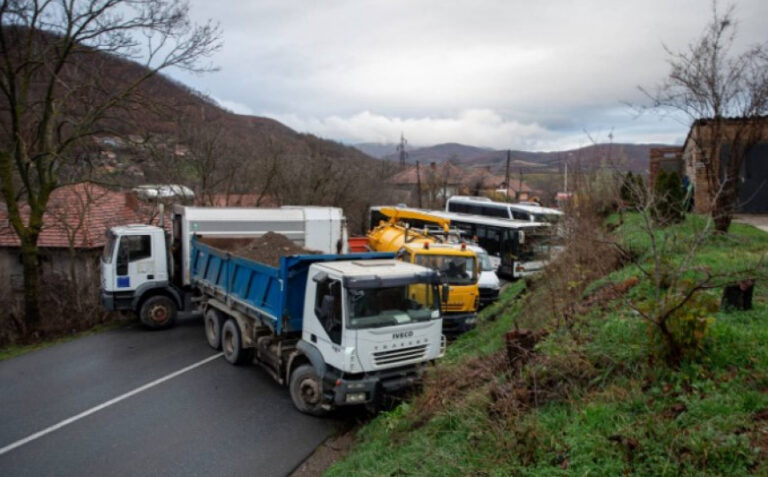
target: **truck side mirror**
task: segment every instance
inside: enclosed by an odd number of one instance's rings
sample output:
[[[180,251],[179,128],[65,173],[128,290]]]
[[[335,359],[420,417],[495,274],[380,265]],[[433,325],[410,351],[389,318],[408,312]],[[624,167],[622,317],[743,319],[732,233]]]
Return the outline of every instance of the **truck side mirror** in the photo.
[[[450,286],[446,284],[443,284],[441,290],[441,299],[443,303],[448,303],[449,299],[450,291]]]

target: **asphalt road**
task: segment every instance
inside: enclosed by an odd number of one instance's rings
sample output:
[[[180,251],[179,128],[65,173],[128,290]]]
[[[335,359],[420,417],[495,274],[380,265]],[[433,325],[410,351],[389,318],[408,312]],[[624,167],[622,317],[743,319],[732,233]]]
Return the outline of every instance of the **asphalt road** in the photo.
[[[338,423],[332,419],[307,417],[294,409],[287,391],[256,366],[234,367],[220,357],[201,362],[217,354],[206,345],[200,318],[183,319],[173,330],[149,331],[135,326],[86,337],[0,362],[0,476],[77,475],[195,476],[199,475],[256,476],[286,475],[333,431]],[[57,424],[89,411],[86,415],[56,429]],[[176,373],[196,364],[194,368]]]

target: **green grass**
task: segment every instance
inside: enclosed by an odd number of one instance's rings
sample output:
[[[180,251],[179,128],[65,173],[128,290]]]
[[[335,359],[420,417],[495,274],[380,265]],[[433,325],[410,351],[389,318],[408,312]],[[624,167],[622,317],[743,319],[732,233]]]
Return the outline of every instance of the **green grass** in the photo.
[[[437,389],[438,384],[462,387],[461,378],[453,381],[428,380],[423,395],[382,414],[360,430],[353,452],[326,472],[332,476],[361,475],[505,475],[547,476],[554,475],[768,475],[768,419],[762,417],[768,408],[768,286],[764,279],[755,286],[754,310],[743,312],[715,312],[699,358],[684,360],[677,368],[666,365],[655,353],[649,337],[649,325],[619,298],[602,309],[594,307],[579,317],[575,330],[555,329],[537,345],[538,360],[529,364],[517,381],[506,371],[482,380],[467,375],[466,390]],[[503,333],[513,327],[515,321],[530,313],[525,299],[515,299],[523,284],[514,283],[504,291],[498,303],[481,313],[477,329],[454,341],[433,373],[437,376],[463,376],[479,360],[489,360],[503,347]],[[709,235],[696,255],[695,265],[717,275],[755,266],[768,250],[768,235],[748,225],[734,224],[727,236]],[[500,388],[510,394],[534,383],[555,393],[536,405],[523,406],[511,414],[496,413]],[[683,224],[658,232],[668,240],[665,258],[677,264],[687,252],[686,240],[704,224],[704,218],[690,215]],[[586,286],[584,296],[609,283],[621,283],[635,276],[641,281],[625,295],[634,301],[643,300],[653,287],[636,266],[630,264]],[[617,233],[643,264],[650,263],[650,240],[639,231],[638,216],[626,215]],[[703,292],[719,300],[720,289]]]

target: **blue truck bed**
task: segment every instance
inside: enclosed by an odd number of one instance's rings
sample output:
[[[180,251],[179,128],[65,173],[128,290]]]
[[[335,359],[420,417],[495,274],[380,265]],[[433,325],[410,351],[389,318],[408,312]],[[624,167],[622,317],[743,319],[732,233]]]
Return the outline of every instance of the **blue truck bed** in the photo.
[[[281,257],[279,269],[274,267],[224,251],[203,243],[193,237],[190,252],[190,272],[192,283],[205,293],[212,293],[230,306],[236,304],[238,309],[261,319],[278,335],[301,330],[304,305],[305,288],[309,266],[313,263],[328,261],[393,258],[393,253],[358,253],[342,255],[296,255]]]

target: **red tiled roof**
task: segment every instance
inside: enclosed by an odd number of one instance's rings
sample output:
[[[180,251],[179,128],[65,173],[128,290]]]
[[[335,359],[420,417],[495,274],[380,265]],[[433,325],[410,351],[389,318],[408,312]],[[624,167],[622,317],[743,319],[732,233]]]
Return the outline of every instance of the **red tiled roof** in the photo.
[[[38,241],[38,247],[65,248],[71,245],[77,248],[96,248],[103,247],[106,241],[105,232],[113,226],[131,223],[146,223],[150,217],[148,211],[142,211],[132,192],[124,192],[112,191],[92,183],[86,182],[58,188],[51,194],[43,221],[44,225]],[[18,247],[21,243],[8,220],[7,210],[3,208],[0,212],[0,247]],[[22,218],[27,223],[29,215],[29,207],[22,205]]]
[[[510,184],[508,189],[509,191],[524,192],[533,192],[533,189],[530,188],[526,182],[522,182],[518,179],[514,179],[510,178]],[[503,189],[503,180],[502,178],[501,188]]]
[[[274,196],[266,195],[262,197],[258,194],[214,194],[207,199],[209,200],[204,200],[202,205],[218,207],[275,207],[280,206]]]

